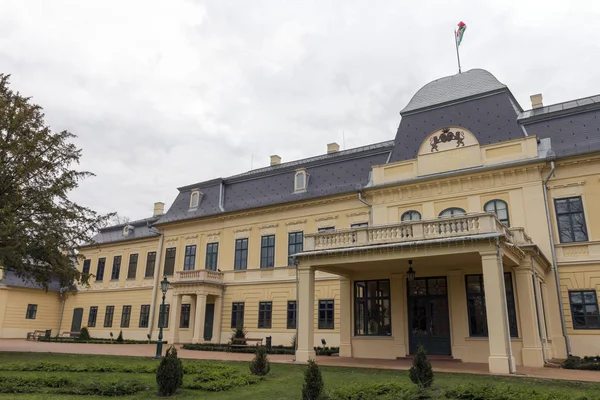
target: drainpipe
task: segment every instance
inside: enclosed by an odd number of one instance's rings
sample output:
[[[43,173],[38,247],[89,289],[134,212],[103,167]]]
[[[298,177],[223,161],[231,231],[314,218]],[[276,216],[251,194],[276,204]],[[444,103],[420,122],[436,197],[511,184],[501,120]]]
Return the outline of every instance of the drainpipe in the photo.
[[[372,204],[371,204],[364,200],[364,198],[362,194],[363,193],[359,191],[358,194],[358,200],[369,207],[369,226],[372,227],[373,225],[373,221]]]
[[[554,233],[553,227],[551,221],[548,197],[547,183],[554,173],[555,169],[555,165],[553,160],[550,161],[551,169],[547,177],[544,179],[542,187],[546,211],[546,216],[549,233],[551,251],[553,267],[556,284],[557,299],[558,301],[561,320],[561,325],[566,347],[567,354],[568,356],[572,355],[570,341],[567,332],[565,318],[562,301],[562,297],[558,270],[555,246]]]
[[[64,311],[66,298],[64,289],[62,288],[61,288],[59,293],[60,297],[62,300],[62,302],[60,314],[58,326],[58,330],[57,337],[58,335],[59,337],[61,328]]]
[[[296,323],[295,336],[296,334],[294,357],[292,361],[296,362],[296,352],[298,348],[298,308],[299,304],[298,293],[298,287],[299,283],[298,276],[298,271],[299,261],[295,258],[297,257],[293,257],[293,263],[295,267],[296,279]]]
[[[531,258],[532,270],[533,288],[535,301],[536,317],[538,330],[541,346],[543,362],[546,364],[547,360],[545,355],[544,342],[542,330],[541,326],[539,306],[538,301],[537,280],[537,276],[534,261],[534,256],[532,253]]]
[[[155,266],[155,272],[153,289],[152,296],[150,313],[148,331],[148,335],[149,341],[152,336],[152,332],[154,324],[154,320],[156,312],[155,307],[156,309],[157,292],[159,284],[161,265],[162,252],[164,236],[163,234],[159,232],[160,237]]]
[[[496,238],[497,254],[499,262],[500,272],[501,289],[503,306],[503,316],[505,323],[505,338],[508,361],[509,373],[514,374],[517,372],[513,370],[512,357],[512,349],[511,342],[510,329],[507,308],[507,301],[505,285],[503,265],[502,254],[499,237]]]

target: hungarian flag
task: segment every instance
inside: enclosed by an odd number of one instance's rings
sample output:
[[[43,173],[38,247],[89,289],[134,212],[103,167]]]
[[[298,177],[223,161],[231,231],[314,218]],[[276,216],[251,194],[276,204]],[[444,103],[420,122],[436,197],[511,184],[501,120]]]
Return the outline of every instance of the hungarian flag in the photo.
[[[458,29],[456,32],[456,37],[457,45],[460,45],[462,41],[464,33],[465,32],[467,27],[465,23],[461,21],[461,22],[458,23]]]

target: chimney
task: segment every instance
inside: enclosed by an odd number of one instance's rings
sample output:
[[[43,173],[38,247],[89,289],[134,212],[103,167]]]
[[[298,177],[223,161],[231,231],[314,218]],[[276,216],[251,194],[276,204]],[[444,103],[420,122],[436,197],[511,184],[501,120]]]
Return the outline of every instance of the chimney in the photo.
[[[281,164],[281,157],[277,155],[271,155],[270,158],[270,165],[272,166]]]
[[[153,216],[156,216],[164,214],[164,209],[165,203],[161,202],[156,202],[155,201],[154,206]]]
[[[534,109],[543,107],[542,96],[542,94],[536,94],[530,96],[533,110]]]
[[[334,142],[335,143],[329,143],[327,146],[327,153],[329,154],[339,152],[339,146],[338,144]]]

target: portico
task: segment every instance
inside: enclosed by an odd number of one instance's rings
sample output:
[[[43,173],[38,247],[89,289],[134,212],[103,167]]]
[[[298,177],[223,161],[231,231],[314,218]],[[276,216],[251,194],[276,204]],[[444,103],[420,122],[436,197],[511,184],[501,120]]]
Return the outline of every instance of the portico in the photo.
[[[340,357],[398,359],[414,354],[421,344],[431,356],[450,357],[467,362],[488,362],[490,372],[507,373],[516,370],[515,364],[540,367],[554,350],[544,331],[547,313],[541,308],[536,286],[549,270],[549,264],[521,228],[507,228],[492,214],[481,213],[422,221],[413,221],[379,227],[369,227],[332,232],[324,232],[306,236],[304,253],[298,253],[299,293],[298,342],[297,361],[305,361],[314,357],[314,275],[317,270],[340,275]]]

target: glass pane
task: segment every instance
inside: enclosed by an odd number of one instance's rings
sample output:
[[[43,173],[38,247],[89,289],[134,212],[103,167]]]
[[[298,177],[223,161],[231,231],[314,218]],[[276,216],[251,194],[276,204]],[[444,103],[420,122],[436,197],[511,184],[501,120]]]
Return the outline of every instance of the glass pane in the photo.
[[[499,220],[507,220],[508,218],[508,213],[506,209],[501,209],[503,210],[498,210],[497,215]]]
[[[427,325],[426,310],[426,306],[425,299],[415,299],[413,303],[412,312],[411,329],[413,336],[428,335]]]
[[[356,297],[359,298],[363,298],[365,295],[365,283],[363,282],[357,282],[356,285]]]
[[[563,215],[558,215],[558,228],[560,237],[560,241],[564,243],[573,241],[573,233],[571,227],[571,222],[570,215],[565,214]]]
[[[556,200],[555,203],[555,205],[557,213],[568,213],[569,211],[567,200]]]
[[[446,299],[429,299],[430,313],[431,317],[430,326],[430,333],[433,335],[449,335],[449,327],[446,308],[445,305]]]
[[[367,295],[368,297],[372,297],[376,296],[377,288],[377,281],[371,281],[367,282]]]
[[[357,304],[356,302],[357,308],[355,325],[355,329],[356,335],[364,335],[365,333],[364,329],[365,323],[365,314],[364,303],[362,302],[358,302]]]
[[[573,226],[575,241],[587,241],[587,231],[586,227],[585,220],[583,213],[572,214],[573,222]]]
[[[585,291],[587,292],[583,292],[584,298],[584,300],[586,304],[596,304],[597,302],[595,294],[593,291]]]
[[[385,299],[387,300],[383,300],[381,304],[382,308],[382,330],[379,334],[386,335],[391,335],[391,319],[390,300]]]
[[[580,198],[569,199],[569,210],[572,212],[582,212],[583,210],[582,203]]]
[[[583,312],[583,307],[582,305],[574,304],[576,305],[572,305],[572,312],[573,324],[574,328],[584,328],[586,327],[584,311]]]
[[[587,324],[588,322],[587,328],[600,328],[599,323],[598,306],[596,305],[586,305],[585,308],[587,316]]]
[[[442,295],[446,294],[446,283],[445,279],[429,279],[428,282],[428,293],[431,295]]]
[[[471,275],[467,276],[467,292],[470,293],[480,293],[482,292],[481,279],[479,275]]]
[[[582,302],[582,296],[580,292],[574,292],[570,293],[570,299],[572,304],[581,304]]]
[[[426,283],[427,281],[423,279],[416,279],[413,281],[409,282],[409,295],[412,296],[419,296],[426,295]]]
[[[468,302],[470,335],[473,336],[483,336],[487,335],[487,323],[485,315],[485,304],[483,296],[473,296],[468,298]]]
[[[389,281],[379,281],[379,288],[382,297],[389,297],[390,295],[390,285]]]

